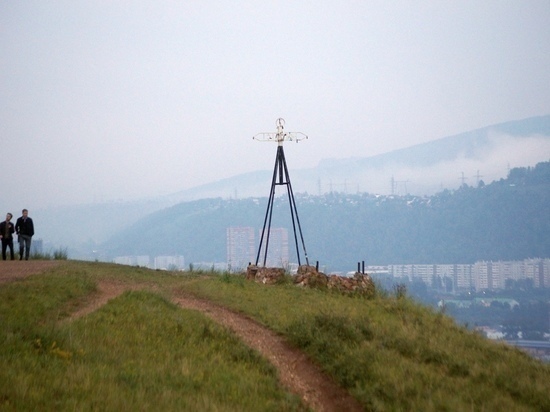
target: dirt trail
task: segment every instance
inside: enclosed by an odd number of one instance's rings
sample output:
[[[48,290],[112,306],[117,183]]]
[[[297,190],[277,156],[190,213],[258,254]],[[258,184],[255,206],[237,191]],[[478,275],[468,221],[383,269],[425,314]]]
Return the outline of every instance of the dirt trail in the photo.
[[[362,411],[363,409],[359,403],[325,374],[301,352],[287,344],[283,338],[246,316],[217,305],[211,302],[180,293],[173,296],[173,301],[181,307],[187,309],[198,310],[234,332],[246,344],[260,353],[272,363],[278,370],[281,383],[291,391],[301,397],[306,404],[316,411]],[[98,286],[98,291],[89,297],[85,303],[65,321],[69,321],[88,314],[96,310],[109,301],[127,290],[146,289],[146,285],[130,285],[113,282],[101,282]],[[0,262],[0,284],[41,272],[53,266],[57,261],[45,261],[11,262]]]
[[[288,345],[283,338],[250,318],[213,304],[208,301],[196,299],[192,296],[175,296],[174,301],[182,307],[201,311],[215,321],[227,327],[242,339],[245,344],[259,352],[273,364],[278,370],[281,383],[293,392],[297,394],[313,409],[317,411],[359,411],[363,410],[359,403],[327,376],[300,351]]]
[[[51,260],[25,260],[21,261],[17,260],[8,260],[4,261],[0,261],[0,284],[12,281],[32,275],[41,273],[60,264],[60,261]]]

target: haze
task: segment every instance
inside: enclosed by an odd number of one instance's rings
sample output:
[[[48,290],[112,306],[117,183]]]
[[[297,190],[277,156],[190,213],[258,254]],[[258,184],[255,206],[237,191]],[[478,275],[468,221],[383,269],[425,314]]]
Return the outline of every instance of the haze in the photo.
[[[550,113],[550,1],[458,1],[452,2],[320,1],[316,2],[110,1],[0,1],[0,155],[2,159],[2,210],[17,214],[24,207],[34,209],[54,205],[125,200],[171,193],[245,172],[273,168],[275,145],[253,141],[253,134],[274,131],[276,118],[284,117],[287,130],[304,132],[310,138],[285,150],[295,168],[313,167],[322,159],[374,155],[501,122]],[[524,157],[529,160],[538,150],[535,144]]]

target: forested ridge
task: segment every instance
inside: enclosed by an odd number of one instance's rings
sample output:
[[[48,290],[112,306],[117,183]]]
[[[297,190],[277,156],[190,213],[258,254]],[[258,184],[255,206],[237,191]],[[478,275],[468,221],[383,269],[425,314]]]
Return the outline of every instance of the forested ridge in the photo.
[[[550,257],[550,162],[542,162],[533,167],[511,169],[507,178],[487,184],[482,181],[475,187],[464,185],[457,190],[445,190],[433,196],[385,196],[365,193],[349,194],[334,192],[320,197],[296,192],[297,208],[310,263],[317,261],[331,270],[353,270],[359,260],[371,265],[411,263],[472,263],[479,260],[520,260],[531,257]],[[222,262],[226,260],[226,228],[232,226],[251,226],[260,231],[264,222],[267,198],[225,199],[217,198],[182,203],[151,215],[116,235],[103,245],[113,256],[143,254],[154,256],[175,254],[184,255],[186,262]],[[291,254],[295,252],[287,194],[277,197],[273,213],[272,227],[287,227],[289,231],[289,247]]]

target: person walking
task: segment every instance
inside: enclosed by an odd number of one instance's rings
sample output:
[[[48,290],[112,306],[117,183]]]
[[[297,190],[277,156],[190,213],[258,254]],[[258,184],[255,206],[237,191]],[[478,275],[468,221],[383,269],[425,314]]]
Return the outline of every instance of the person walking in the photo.
[[[34,234],[34,227],[32,219],[28,215],[28,210],[23,208],[22,212],[22,216],[18,218],[15,226],[15,230],[18,236],[20,256],[20,260],[22,260],[24,255],[26,261],[29,259],[31,244],[32,237]]]
[[[14,260],[13,237],[14,230],[14,226],[11,221],[12,215],[11,213],[7,213],[6,220],[0,223],[0,236],[2,247],[2,259],[6,261],[6,255],[7,249],[9,246],[10,252],[11,260]]]

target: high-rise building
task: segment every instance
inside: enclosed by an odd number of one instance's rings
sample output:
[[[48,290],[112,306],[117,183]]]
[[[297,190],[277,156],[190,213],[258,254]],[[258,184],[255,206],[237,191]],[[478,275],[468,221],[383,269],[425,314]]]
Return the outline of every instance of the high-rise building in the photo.
[[[455,278],[456,290],[470,291],[474,284],[472,277],[472,264],[454,264],[454,274]]]
[[[489,289],[492,284],[492,271],[491,262],[483,261],[479,261],[474,264],[473,270],[474,272],[474,285],[476,290],[480,290]]]
[[[232,271],[236,271],[241,270],[247,267],[249,263],[253,262],[255,258],[254,254],[255,252],[254,229],[253,227],[228,227],[226,231],[227,238],[226,242],[227,254],[227,262],[228,268]]]
[[[387,265],[387,273],[395,279],[406,278],[410,281],[417,279],[422,280],[429,287],[435,288],[440,287],[439,278],[443,283],[447,291],[461,292],[475,290],[496,290],[508,288],[508,283],[512,285],[517,282],[530,281],[535,288],[550,287],[550,258],[533,258],[520,261],[479,261],[472,264],[436,264],[432,265],[412,264]],[[437,284],[432,283],[437,280]]]
[[[288,268],[289,266],[288,230],[285,228],[271,228],[269,232],[269,244],[267,244],[267,231],[264,235],[264,238],[262,244],[262,248],[260,252],[260,260],[259,264],[263,266],[263,261],[265,254],[266,245],[268,251],[265,266],[268,267],[275,267]]]

